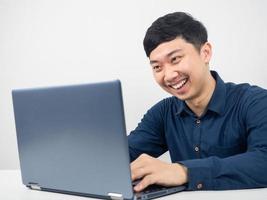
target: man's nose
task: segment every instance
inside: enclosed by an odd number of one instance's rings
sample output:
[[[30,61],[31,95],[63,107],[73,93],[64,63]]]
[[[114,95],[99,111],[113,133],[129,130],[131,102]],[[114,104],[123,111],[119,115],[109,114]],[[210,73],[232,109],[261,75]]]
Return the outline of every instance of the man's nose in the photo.
[[[165,69],[164,72],[164,77],[165,81],[170,82],[171,82],[175,79],[177,78],[178,74],[177,70],[176,72],[175,69],[173,67],[169,66],[165,66],[164,69]]]

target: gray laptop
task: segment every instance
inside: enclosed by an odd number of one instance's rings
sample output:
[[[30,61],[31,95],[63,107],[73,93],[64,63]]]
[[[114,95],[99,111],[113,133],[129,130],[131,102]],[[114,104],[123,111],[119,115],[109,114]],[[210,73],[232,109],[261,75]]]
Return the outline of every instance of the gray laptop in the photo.
[[[184,187],[160,188],[151,186],[150,191],[134,194],[132,186],[129,163],[129,155],[125,124],[121,89],[121,85],[119,80],[107,82],[67,86],[26,89],[17,89],[12,91],[20,164],[23,184],[32,189],[108,199],[150,199],[184,190]]]

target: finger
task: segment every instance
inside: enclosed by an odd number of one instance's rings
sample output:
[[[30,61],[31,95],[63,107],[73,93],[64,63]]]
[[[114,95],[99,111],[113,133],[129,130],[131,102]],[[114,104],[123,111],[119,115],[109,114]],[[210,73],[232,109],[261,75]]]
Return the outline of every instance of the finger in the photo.
[[[139,159],[138,161],[138,158],[130,164],[130,168],[132,172],[133,171],[139,168],[143,167],[142,161],[141,163]]]
[[[138,168],[132,171],[132,180],[140,179],[147,175],[152,173],[152,168],[149,166],[145,166],[147,167]]]
[[[149,173],[148,169],[146,169],[150,166],[146,165],[149,163],[147,161],[150,159],[148,155],[144,154],[143,154],[136,159],[136,160],[131,163],[130,167],[131,169],[132,179],[135,180],[139,178],[141,178],[148,173]]]
[[[137,192],[139,192],[143,190],[150,185],[154,184],[155,183],[155,179],[153,175],[151,174],[150,174],[146,176],[134,187],[134,190]]]
[[[132,180],[136,180],[140,175],[137,174],[141,174],[141,173],[143,170],[143,168],[141,164],[139,163],[136,164],[138,165],[132,165],[132,163],[130,167],[131,169],[131,174]]]
[[[149,156],[145,154],[141,154],[139,157],[130,164],[131,170],[133,170],[144,166],[147,160],[148,158],[149,160]]]

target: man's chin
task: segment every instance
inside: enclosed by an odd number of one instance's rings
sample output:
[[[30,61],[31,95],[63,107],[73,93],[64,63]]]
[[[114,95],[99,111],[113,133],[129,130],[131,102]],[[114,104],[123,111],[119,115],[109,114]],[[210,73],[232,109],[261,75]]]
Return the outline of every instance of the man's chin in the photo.
[[[189,99],[191,98],[187,95],[189,94],[178,94],[173,92],[169,92],[171,95],[176,97],[180,100],[185,101]]]
[[[185,101],[189,99],[188,97],[180,95],[173,95],[176,97],[180,100]]]

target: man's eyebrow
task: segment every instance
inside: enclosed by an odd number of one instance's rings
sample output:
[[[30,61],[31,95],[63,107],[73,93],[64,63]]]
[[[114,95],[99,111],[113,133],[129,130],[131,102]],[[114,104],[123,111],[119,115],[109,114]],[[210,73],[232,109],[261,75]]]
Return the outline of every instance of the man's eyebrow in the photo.
[[[167,54],[166,57],[169,57],[178,52],[182,51],[182,49],[176,49],[172,51]],[[150,64],[158,63],[158,61],[156,60],[150,60]]]
[[[150,60],[150,63],[151,65],[158,62],[159,61],[154,60]]]
[[[169,57],[175,53],[176,53],[180,51],[182,51],[182,49],[178,49],[174,50],[167,54],[167,57]]]

